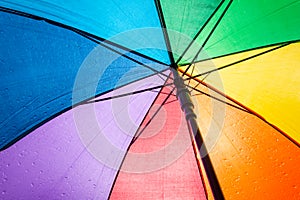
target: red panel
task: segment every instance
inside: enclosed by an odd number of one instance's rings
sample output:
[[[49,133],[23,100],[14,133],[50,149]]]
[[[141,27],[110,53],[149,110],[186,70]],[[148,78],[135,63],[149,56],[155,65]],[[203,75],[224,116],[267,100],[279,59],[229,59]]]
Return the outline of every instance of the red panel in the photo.
[[[182,114],[178,101],[164,105],[162,109],[146,129],[140,137],[131,147],[122,167],[112,192],[111,199],[144,199],[206,199],[206,198],[197,164],[191,143],[189,134],[184,116]],[[167,95],[165,94],[160,94],[144,124],[145,125],[149,119],[161,104]],[[171,91],[168,89],[163,89],[163,93]],[[175,100],[174,95],[168,101]]]

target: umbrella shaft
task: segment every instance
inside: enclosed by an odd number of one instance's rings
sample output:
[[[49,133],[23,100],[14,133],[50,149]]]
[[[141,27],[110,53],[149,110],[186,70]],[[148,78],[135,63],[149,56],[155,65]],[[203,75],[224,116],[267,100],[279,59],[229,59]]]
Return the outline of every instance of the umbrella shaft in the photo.
[[[205,145],[196,119],[197,117],[194,111],[194,106],[192,102],[189,90],[185,86],[182,78],[179,74],[176,69],[171,69],[174,77],[174,83],[177,90],[177,97],[179,100],[181,107],[181,108],[184,113],[190,129],[192,133],[197,146],[198,152],[199,152],[210,186],[215,199],[220,200],[224,199],[224,197],[221,188],[210,159],[207,149]]]

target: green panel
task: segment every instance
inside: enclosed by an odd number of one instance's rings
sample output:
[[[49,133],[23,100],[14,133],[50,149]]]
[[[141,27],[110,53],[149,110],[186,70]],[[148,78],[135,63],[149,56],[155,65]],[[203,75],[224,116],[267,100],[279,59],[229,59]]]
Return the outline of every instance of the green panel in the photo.
[[[230,54],[255,48],[288,41],[299,40],[300,38],[300,1],[284,0],[279,0],[275,1],[269,0],[241,0],[239,1],[233,1],[233,2],[205,47],[205,51],[199,55],[199,60]],[[203,31],[203,35],[208,34]],[[203,37],[201,34],[199,38]]]
[[[172,50],[176,61],[178,58],[187,47],[197,33],[209,18],[216,9],[221,2],[221,0],[192,0],[188,1],[184,0],[160,0],[161,4],[165,21],[169,36]]]
[[[188,50],[185,54],[183,58],[179,63],[181,65],[185,65],[193,60],[201,46],[203,46],[205,41],[208,37],[208,36],[215,26],[222,15],[222,13],[226,12],[226,9],[229,5],[231,1],[229,0],[225,0],[217,10],[215,14],[212,17],[207,24],[203,29],[200,34],[196,39],[193,44]],[[205,51],[203,51],[198,57],[199,58],[195,60],[197,61],[198,60],[205,55]]]

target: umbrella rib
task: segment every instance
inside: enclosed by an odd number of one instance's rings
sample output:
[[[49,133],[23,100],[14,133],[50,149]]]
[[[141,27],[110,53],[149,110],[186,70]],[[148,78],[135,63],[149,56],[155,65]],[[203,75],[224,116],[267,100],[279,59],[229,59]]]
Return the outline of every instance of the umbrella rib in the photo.
[[[195,89],[193,88],[197,88],[200,84],[202,82],[211,74],[209,73],[204,77],[192,88],[191,89],[190,93],[191,92]],[[191,81],[191,80],[192,79],[188,80]]]
[[[211,37],[222,20],[232,3],[234,1],[232,0],[231,0],[222,13],[220,17],[212,29],[202,45],[194,57],[191,62],[183,73],[182,76],[183,77],[188,71],[191,66],[196,60]]]
[[[171,63],[171,67],[176,68],[174,67],[178,65],[175,64],[175,60],[172,53],[171,45],[169,37],[167,30],[166,25],[163,14],[162,8],[160,2],[160,0],[155,0],[155,3],[158,14],[160,21],[163,33],[167,48],[169,57]]]
[[[141,131],[138,132],[138,133],[132,141],[130,145],[131,146],[139,137],[146,129],[150,124],[152,121],[156,116],[162,108],[166,103],[167,101],[170,97],[174,91],[175,90],[175,86],[164,100],[157,110],[155,112],[148,122],[146,124]]]
[[[209,74],[213,72],[215,72],[229,67],[246,61],[257,57],[271,52],[277,50],[286,46],[292,43],[285,43],[279,46],[276,46],[276,47],[265,51],[248,57],[238,61],[231,63],[215,69],[210,70],[194,76],[191,76],[185,79],[186,80],[190,80],[204,75]]]
[[[223,100],[219,98],[204,92],[196,88],[194,88],[192,89],[200,93],[201,94],[202,94],[218,101],[225,104],[240,110],[250,114],[251,114],[253,113],[248,110],[243,108],[242,108],[230,103]],[[186,86],[191,88],[193,87],[190,86]],[[194,94],[193,96],[195,96]]]
[[[125,154],[120,165],[116,175],[114,179],[114,181],[111,187],[110,192],[108,198],[109,200],[112,194],[113,190],[113,189],[116,183],[117,178],[120,172],[120,170],[125,160],[126,156],[127,155],[132,143],[132,141],[131,142],[128,146],[126,150]],[[151,105],[148,110],[144,117],[139,126],[139,128],[144,121],[145,121],[146,117],[149,113],[151,108],[152,108],[159,96],[159,94],[157,94]],[[138,133],[139,129],[137,129],[135,133],[135,135]],[[167,79],[164,83],[166,84],[169,79]],[[161,88],[160,90],[161,92],[163,88]],[[172,74],[169,74],[169,78],[171,75]],[[133,136],[132,140],[135,138]]]
[[[280,45],[288,43],[295,43],[300,42],[300,39],[295,39],[297,40],[293,40],[281,41],[279,42],[266,45],[262,45],[262,46],[251,48],[243,50],[230,53],[226,54],[213,57],[203,59],[196,62],[194,63],[198,63],[203,62],[209,60],[211,60],[224,57],[237,54],[240,53],[249,52],[247,51],[255,50],[263,48],[271,47],[273,46]],[[181,66],[185,66],[191,64],[189,63],[182,63]]]
[[[202,32],[207,25],[211,20],[213,17],[217,12],[225,1],[223,0],[221,2],[211,15],[200,29],[194,37],[193,39],[186,48],[180,56],[176,62],[177,65],[180,61],[181,61],[183,57],[189,49],[193,44],[198,37]]]
[[[166,80],[164,79],[159,75],[162,75],[168,78],[169,77],[165,74],[145,64],[135,59],[130,57],[130,56],[124,54],[106,45],[101,42],[98,41],[93,38],[89,37],[91,36],[86,35],[83,33],[79,31],[78,33],[77,31],[77,33],[90,40],[110,50],[113,52],[118,54],[144,67],[149,69],[154,72],[156,72],[159,77],[163,80]]]
[[[193,66],[192,70],[191,75],[193,75],[195,68],[195,64],[193,64]],[[192,80],[189,80],[187,85],[190,85],[190,81]]]
[[[165,103],[164,105],[170,104],[174,102],[178,101],[178,99],[176,99]],[[174,96],[176,96],[175,94]]]
[[[257,117],[270,126],[280,133],[282,135],[285,137],[299,148],[300,148],[300,144],[286,133],[279,128],[273,124],[269,122],[263,117],[254,111],[235,100],[219,91],[213,87],[203,82],[200,82],[200,84],[201,84],[217,93],[223,96],[227,99],[235,103],[246,110],[247,110],[247,113],[251,114]],[[188,87],[190,87],[189,85]]]
[[[201,168],[201,164],[200,162],[202,161],[198,160],[197,156],[198,156],[197,154],[198,150],[196,146],[193,134],[191,130],[191,126],[190,128],[188,121],[186,120],[187,125],[190,137],[192,144],[194,154],[200,176],[203,186],[206,198],[206,200],[208,200],[208,189],[206,183],[205,184],[204,174]]]
[[[151,75],[146,76],[130,82],[120,86],[118,86],[105,92],[100,93],[93,97],[87,98],[89,99],[83,100],[84,101],[78,103],[72,106],[75,106],[73,107],[83,104],[88,101],[92,101],[91,100],[106,94],[113,91],[124,87],[135,82],[141,81],[142,80],[153,76],[153,74],[149,74]],[[166,70],[160,71],[163,72],[164,72],[168,70],[167,68]]]
[[[113,96],[100,99],[87,101],[87,102],[82,103],[82,105],[84,104],[88,104],[100,102],[114,99],[123,97],[137,94],[158,89],[168,86],[172,85],[174,83],[170,83],[166,84],[153,87],[140,90],[126,93],[121,94]]]
[[[168,95],[170,93],[158,91],[156,90],[151,90],[151,92],[155,92],[156,93]],[[176,95],[175,94],[171,94],[171,96],[175,96],[176,98]]]

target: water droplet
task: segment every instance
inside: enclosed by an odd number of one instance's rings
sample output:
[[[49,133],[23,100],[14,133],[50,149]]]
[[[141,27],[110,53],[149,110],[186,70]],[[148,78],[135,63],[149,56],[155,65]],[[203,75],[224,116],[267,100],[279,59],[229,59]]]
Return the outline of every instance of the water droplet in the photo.
[[[65,196],[67,194],[65,193],[61,193],[61,196]]]
[[[31,187],[34,187],[34,183],[31,183]]]
[[[56,147],[56,150],[59,151],[61,150],[61,147]]]
[[[43,170],[39,170],[41,171],[38,173],[42,174],[43,172]]]
[[[1,179],[4,181],[2,182],[5,182],[9,180],[6,178]]]
[[[6,194],[6,191],[4,189],[2,192],[2,195]]]
[[[35,166],[37,164],[34,162],[32,162],[32,166]]]
[[[237,182],[241,181],[240,180],[240,176],[239,176],[234,180]]]

